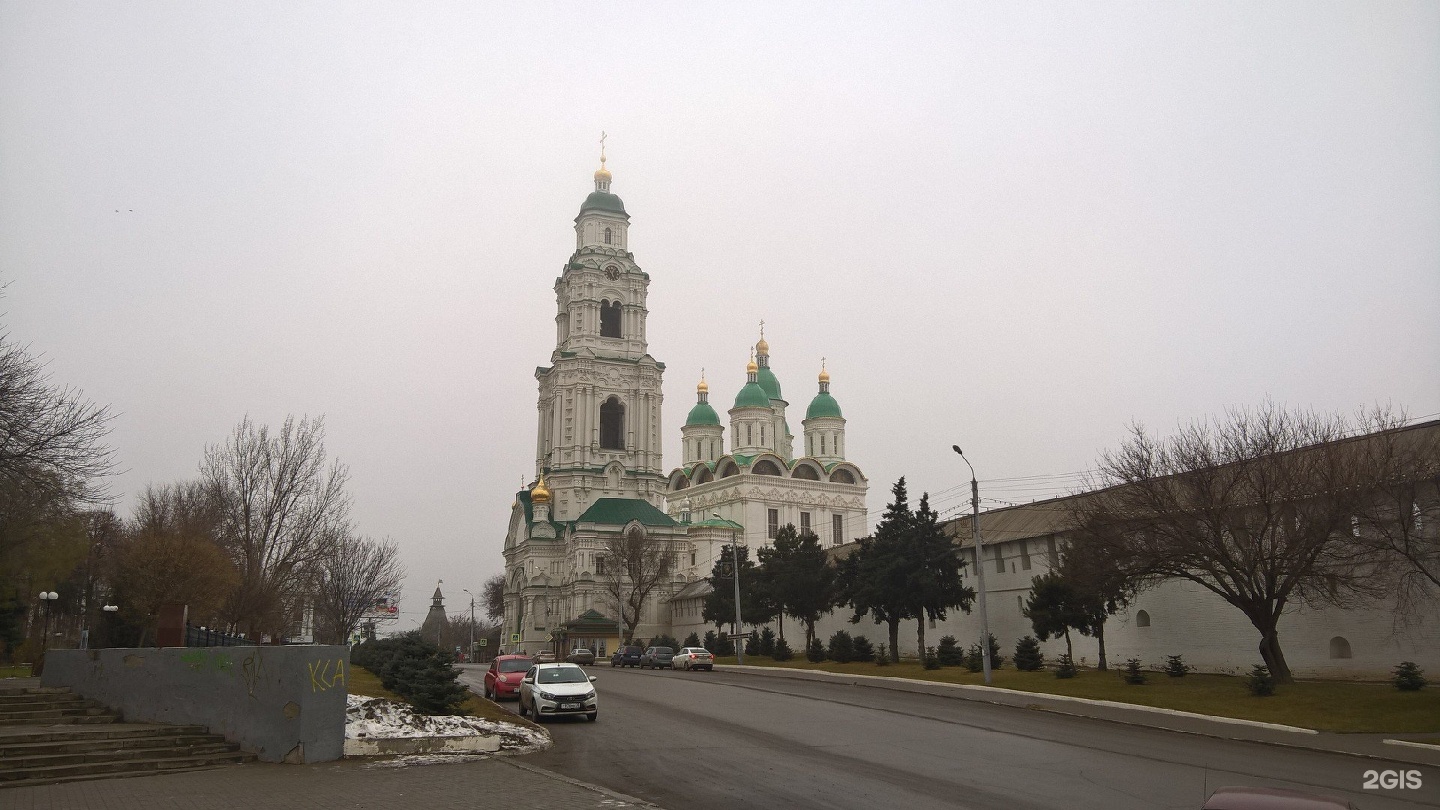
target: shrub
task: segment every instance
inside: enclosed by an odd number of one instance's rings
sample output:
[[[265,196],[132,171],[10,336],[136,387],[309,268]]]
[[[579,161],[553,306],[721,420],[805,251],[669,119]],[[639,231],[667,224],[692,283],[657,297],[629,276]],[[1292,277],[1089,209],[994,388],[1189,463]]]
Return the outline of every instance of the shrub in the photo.
[[[1169,655],[1164,668],[1164,672],[1170,677],[1183,677],[1194,668],[1183,662],[1182,655]]]
[[[1077,677],[1078,671],[1070,655],[1067,653],[1060,655],[1058,661],[1055,672],[1055,677],[1065,679]]]
[[[707,630],[702,643],[702,646],[714,655],[718,655],[717,648],[717,643],[718,637],[715,631],[711,630]]]
[[[735,654],[735,648],[733,642],[724,635],[717,634],[714,644],[715,645],[711,652],[717,656],[730,656]]]
[[[351,659],[353,665],[361,666],[377,675],[386,689],[394,692],[410,703],[420,713],[435,715],[451,714],[468,696],[468,689],[456,682],[459,672],[452,665],[451,656],[423,639],[417,631],[411,631],[392,638],[367,642],[352,650]]]
[[[699,647],[703,645],[700,638],[696,632],[691,632],[686,638],[682,646],[687,647]]]
[[[1247,679],[1246,685],[1253,696],[1273,696],[1275,687],[1274,680],[1268,668],[1260,663],[1252,667],[1251,673]]]
[[[935,647],[927,647],[922,658],[922,665],[925,670],[936,670],[940,669],[942,665],[939,656]]]
[[[647,646],[652,647],[668,647],[673,651],[677,651],[683,646],[673,637],[666,634],[661,634],[652,638]]]
[[[829,640],[826,651],[829,658],[839,663],[847,663],[854,660],[854,640],[847,631],[841,630],[833,634]]]
[[[1136,658],[1129,658],[1126,663],[1120,674],[1122,678],[1127,684],[1134,685],[1143,685],[1146,681],[1147,676],[1142,667],[1140,659]]]
[[[758,631],[752,630],[750,636],[746,639],[745,650],[745,655],[758,655],[760,646],[760,637]]]
[[[963,660],[963,664],[969,672],[976,673],[983,671],[983,654],[982,649],[979,644],[973,644],[966,653]]]
[[[1002,668],[1006,660],[1004,656],[1000,655],[1000,648],[997,638],[992,634],[988,634],[988,644],[990,652],[992,670],[993,669],[997,670]]]
[[[853,652],[853,660],[857,661],[868,662],[874,660],[876,654],[873,646],[866,636],[855,636],[852,642]]]
[[[773,660],[780,662],[791,660],[793,657],[793,653],[787,642],[782,639],[778,639],[775,643],[772,655]]]
[[[1423,676],[1423,671],[1415,662],[1405,661],[1395,667],[1392,682],[1396,688],[1402,691],[1418,691],[1426,686],[1427,681]]]
[[[944,666],[958,666],[964,663],[965,654],[959,647],[956,638],[948,635],[941,638],[936,653],[940,664]]]
[[[775,649],[776,635],[768,626],[761,631],[759,654],[767,656],[773,656]]]
[[[806,656],[808,660],[814,663],[823,662],[826,658],[826,652],[824,647],[817,636],[812,639],[806,650]]]
[[[877,647],[875,662],[877,666],[887,666],[891,663],[888,649],[886,643],[882,643]]]
[[[1014,663],[1017,669],[1024,671],[1038,671],[1044,667],[1044,657],[1040,650],[1039,641],[1031,636],[1027,636],[1017,641],[1014,659]]]

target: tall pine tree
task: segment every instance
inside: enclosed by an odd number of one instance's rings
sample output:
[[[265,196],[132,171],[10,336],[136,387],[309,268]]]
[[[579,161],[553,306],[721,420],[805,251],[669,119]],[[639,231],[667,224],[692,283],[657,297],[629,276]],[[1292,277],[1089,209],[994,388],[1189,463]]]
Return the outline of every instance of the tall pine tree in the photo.
[[[779,529],[771,547],[761,549],[757,552],[762,568],[762,578],[776,607],[801,621],[805,628],[807,649],[815,639],[815,622],[836,604],[836,571],[815,535],[808,531],[799,534],[792,523]]]
[[[944,532],[937,513],[931,508],[926,492],[912,516],[907,538],[908,580],[911,603],[908,610],[917,622],[917,650],[927,650],[925,633],[927,620],[944,621],[950,608],[958,608],[968,613],[975,596],[974,590],[962,584],[960,577],[965,562],[959,557],[959,548]]]
[[[893,660],[898,661],[898,634],[900,622],[913,617],[908,555],[908,536],[914,521],[914,515],[909,507],[905,480],[902,476],[892,488],[893,501],[887,507],[872,536],[859,539],[857,549],[839,565],[840,602],[853,610],[852,622],[857,623],[868,614],[875,623],[887,625],[889,636],[889,650]]]

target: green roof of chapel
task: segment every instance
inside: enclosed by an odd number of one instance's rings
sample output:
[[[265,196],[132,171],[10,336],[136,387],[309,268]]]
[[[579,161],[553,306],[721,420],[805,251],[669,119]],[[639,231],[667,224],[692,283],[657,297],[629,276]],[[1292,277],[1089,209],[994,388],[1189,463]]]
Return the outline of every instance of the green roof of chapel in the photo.
[[[764,391],[769,399],[778,400],[783,399],[781,392],[781,388],[777,378],[773,371],[767,366],[761,366],[757,373],[757,382]]]
[[[599,210],[622,214],[628,216],[621,199],[617,195],[597,190],[589,193],[580,210],[581,215],[588,210]]]
[[[806,419],[821,417],[842,417],[841,411],[837,401],[827,391],[817,394],[808,407],[806,414]]]
[[[705,402],[697,402],[690,411],[685,424],[686,426],[699,425],[720,425],[721,423],[717,413],[712,406]]]
[[[748,407],[763,407],[768,408],[770,404],[770,398],[764,389],[756,382],[748,382],[738,393],[733,407],[737,408]]]

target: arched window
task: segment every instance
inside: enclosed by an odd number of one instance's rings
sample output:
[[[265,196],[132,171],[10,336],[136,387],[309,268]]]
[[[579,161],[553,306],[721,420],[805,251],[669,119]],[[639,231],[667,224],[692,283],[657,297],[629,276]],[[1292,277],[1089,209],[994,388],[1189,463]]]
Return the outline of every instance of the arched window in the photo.
[[[831,477],[832,482],[847,484],[855,484],[856,480],[851,472],[845,469],[839,469],[834,472]]]
[[[792,473],[792,478],[799,479],[817,481],[821,479],[815,469],[807,464],[797,465]]]
[[[781,472],[777,465],[768,460],[763,460],[756,463],[751,470],[752,474],[774,476],[780,476]]]
[[[611,302],[602,300],[600,314],[600,333],[602,337],[621,338],[621,305],[619,301]]]
[[[1141,610],[1136,613],[1136,627],[1149,627],[1151,623],[1150,617],[1147,611]]]
[[[612,396],[601,405],[600,412],[600,449],[617,450],[625,450],[624,436],[625,432],[625,411],[624,406],[617,397]]]
[[[1337,636],[1330,640],[1330,650],[1329,657],[1332,659],[1348,659],[1352,657],[1351,647],[1347,639],[1343,637]]]
[[[603,239],[605,244],[612,244],[612,229],[607,227],[604,231]]]

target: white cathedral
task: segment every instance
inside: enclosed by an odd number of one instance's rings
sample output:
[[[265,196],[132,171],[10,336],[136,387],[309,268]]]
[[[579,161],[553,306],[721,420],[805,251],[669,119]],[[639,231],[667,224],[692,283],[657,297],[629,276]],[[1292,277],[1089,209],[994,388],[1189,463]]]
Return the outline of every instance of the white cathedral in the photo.
[[[747,367],[747,379],[730,410],[730,447],[702,376],[696,400],[682,429],[683,466],[666,473],[661,459],[663,365],[649,354],[646,333],[648,275],[636,264],[628,242],[629,217],[620,198],[610,191],[611,179],[602,150],[600,169],[575,221],[576,248],[556,279],[556,344],[548,366],[535,369],[539,389],[535,480],[517,492],[504,544],[505,580],[504,649],[531,652],[578,647],[613,650],[618,640],[617,610],[596,578],[603,575],[605,538],[638,532],[647,542],[668,543],[675,563],[642,610],[637,639],[666,632],[679,638],[706,629],[700,615],[711,568],[722,546],[733,541],[754,549],[765,546],[786,523],[814,532],[826,546],[840,545],[865,533],[867,479],[845,456],[845,422],[822,364],[817,390],[802,421],[801,454],[797,458],[780,382],[770,367],[769,346],[762,333]]]

